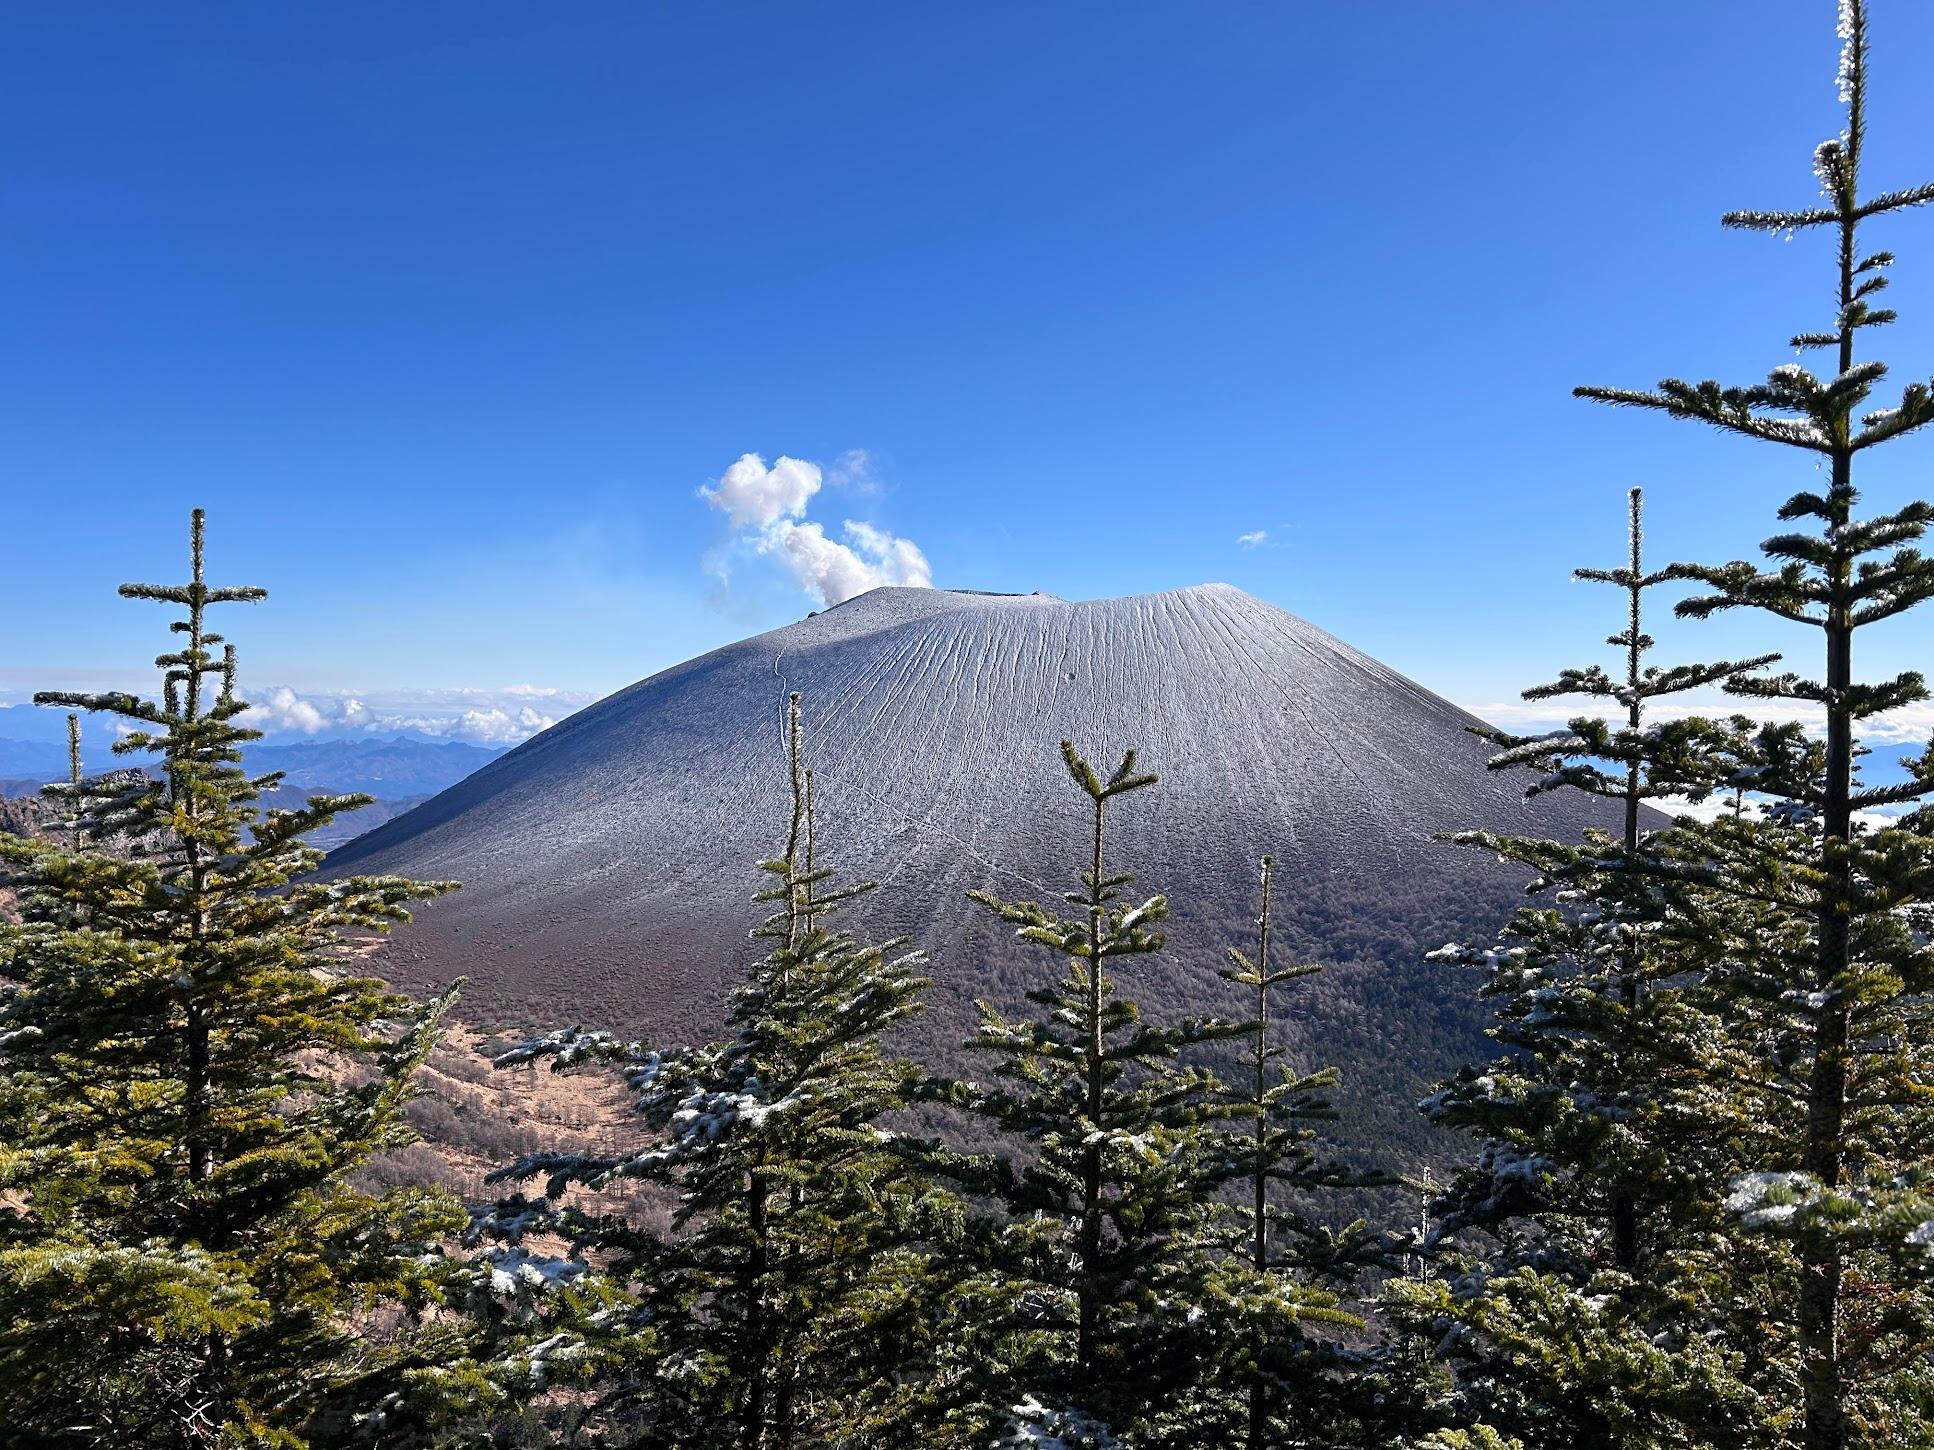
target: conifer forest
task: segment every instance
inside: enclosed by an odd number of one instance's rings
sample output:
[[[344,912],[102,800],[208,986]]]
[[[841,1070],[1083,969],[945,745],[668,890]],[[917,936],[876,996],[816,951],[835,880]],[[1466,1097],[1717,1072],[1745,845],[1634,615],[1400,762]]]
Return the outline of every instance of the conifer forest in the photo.
[[[778,788],[731,802],[768,845],[743,864],[744,910],[706,927],[735,975],[705,1032],[655,1035],[572,985],[466,1016],[504,931],[466,927],[462,961],[392,971],[419,915],[491,909],[491,886],[324,852],[369,796],[326,792],[292,805],[280,771],[257,772],[246,664],[267,589],[229,582],[221,509],[184,516],[172,582],[120,585],[156,629],[155,690],[41,690],[33,702],[68,719],[68,770],[0,827],[0,1444],[30,1447],[896,1447],[1585,1450],[1934,1448],[1934,803],[1934,744],[1880,771],[1867,723],[1932,698],[1921,674],[1873,672],[1870,629],[1934,601],[1933,502],[1862,506],[1872,451],[1926,476],[1934,362],[1882,363],[1894,258],[1934,265],[1934,180],[1868,174],[1869,4],[1838,4],[1840,132],[1813,152],[1813,199],[1722,217],[1742,249],[1785,238],[1809,275],[1763,377],[1579,385],[1577,402],[1705,428],[1758,463],[1765,514],[1736,520],[1736,554],[1686,563],[1646,510],[1687,475],[1637,480],[1593,558],[1514,560],[1524,574],[1580,580],[1605,622],[1558,675],[1523,692],[1575,717],[1557,732],[1484,728],[1473,769],[1577,826],[1548,836],[1469,819],[1410,871],[1501,871],[1506,896],[1471,895],[1455,941],[1422,941],[1402,969],[1482,1029],[1461,1051],[1419,1094],[1353,1039],[1303,1031],[1338,958],[1299,914],[1324,890],[1291,822],[1217,889],[1241,905],[1186,995],[1175,987],[1194,837],[1159,848],[1170,768],[1122,707],[1106,738],[1031,740],[1043,787],[1005,801],[1037,857],[988,864],[952,848],[945,894],[971,934],[936,942],[904,905],[932,857],[854,868],[852,821],[883,809],[865,783],[866,719],[774,658],[750,732]],[[463,1058],[490,1103],[570,1093],[614,1108],[597,1134],[525,1118],[462,1183],[426,1170],[442,1061]],[[1665,650],[1662,625],[1724,618],[1708,658]],[[1003,983],[949,1016],[938,980]],[[633,946],[605,931],[600,961],[623,964]],[[433,844],[463,828],[432,801]],[[367,840],[408,841],[408,814]]]

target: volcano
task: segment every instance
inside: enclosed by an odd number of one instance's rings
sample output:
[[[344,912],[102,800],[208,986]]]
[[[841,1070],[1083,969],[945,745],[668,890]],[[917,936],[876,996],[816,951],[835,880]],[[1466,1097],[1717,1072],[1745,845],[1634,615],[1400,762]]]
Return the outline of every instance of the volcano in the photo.
[[[379,871],[461,881],[464,890],[430,905],[383,950],[383,969],[407,987],[468,975],[463,1014],[487,1025],[597,1025],[677,1043],[717,1029],[731,988],[761,949],[746,933],[764,914],[757,861],[781,852],[787,817],[785,730],[788,693],[802,694],[823,864],[881,883],[845,920],[866,935],[907,935],[929,952],[935,988],[907,1046],[943,1066],[963,1068],[975,997],[1012,1009],[1056,967],[965,896],[971,887],[1051,902],[1073,886],[1084,857],[1085,802],[1067,779],[1057,744],[1065,736],[1105,771],[1131,746],[1161,781],[1112,812],[1112,862],[1170,900],[1167,951],[1121,964],[1121,989],[1156,1011],[1240,1015],[1244,1005],[1218,975],[1227,947],[1252,940],[1261,855],[1275,855],[1278,941],[1327,969],[1287,990],[1301,1065],[1339,1064],[1349,1139],[1389,1149],[1424,1141],[1411,1103],[1435,1075],[1484,1051],[1474,980],[1421,958],[1451,937],[1490,934],[1522,893],[1522,874],[1435,834],[1476,827],[1568,837],[1605,818],[1582,796],[1523,797],[1524,779],[1487,771],[1476,718],[1312,625],[1225,584],[1106,601],[889,587],[668,669],[590,706],[329,857],[330,873]]]

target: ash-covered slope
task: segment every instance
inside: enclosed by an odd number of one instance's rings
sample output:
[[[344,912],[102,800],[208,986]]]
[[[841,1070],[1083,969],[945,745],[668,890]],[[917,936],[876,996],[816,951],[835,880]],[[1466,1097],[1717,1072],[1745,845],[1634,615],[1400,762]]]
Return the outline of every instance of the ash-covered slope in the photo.
[[[783,732],[787,693],[803,692],[824,859],[882,884],[853,924],[874,933],[906,932],[932,953],[936,993],[916,1034],[925,1049],[955,1062],[977,995],[1011,1006],[1052,967],[964,898],[969,887],[1052,900],[1070,885],[1082,854],[1082,810],[1058,757],[1063,736],[1105,767],[1132,744],[1162,783],[1117,808],[1112,858],[1172,901],[1169,952],[1123,968],[1124,989],[1169,1010],[1241,1012],[1216,972],[1230,942],[1248,943],[1260,855],[1276,854],[1284,942],[1332,965],[1296,999],[1309,1062],[1339,1061],[1365,1138],[1411,1140],[1415,1090],[1435,1072],[1479,1048],[1471,983],[1419,962],[1420,953],[1463,931],[1487,931],[1511,908],[1518,878],[1481,854],[1434,842],[1434,832],[1478,826],[1574,834],[1585,821],[1585,801],[1522,798],[1523,781],[1489,773],[1469,715],[1313,626],[1224,584],[1099,602],[891,588],[664,671],[581,712],[333,855],[329,867],[461,880],[463,891],[432,906],[387,949],[389,971],[411,985],[468,973],[467,1013],[486,1020],[599,1024],[685,1041],[716,1026],[727,991],[750,956],[758,859],[778,853],[786,819]]]

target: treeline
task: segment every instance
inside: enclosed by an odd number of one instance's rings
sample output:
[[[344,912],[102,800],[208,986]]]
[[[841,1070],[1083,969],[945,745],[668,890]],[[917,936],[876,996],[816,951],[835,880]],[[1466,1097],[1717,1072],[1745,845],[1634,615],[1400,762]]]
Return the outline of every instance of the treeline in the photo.
[[[1081,812],[1088,845],[1057,902],[980,898],[1039,969],[1025,1012],[981,1011],[975,1079],[940,1076],[896,1054],[892,1029],[921,1008],[921,952],[856,927],[872,885],[841,880],[818,830],[810,741],[792,701],[790,815],[774,824],[761,943],[719,1042],[675,1051],[574,1027],[518,1044],[498,1064],[621,1074],[637,1104],[635,1140],[610,1153],[537,1152],[500,1168],[495,1202],[369,1186],[368,1165],[409,1138],[403,1114],[452,996],[418,1005],[353,969],[363,945],[447,885],[371,875],[319,882],[309,837],[358,798],[265,809],[277,777],[248,775],[234,652],[206,616],[263,591],[207,584],[196,513],[189,583],[121,590],[177,609],[157,700],[116,693],[37,697],[122,720],[117,750],[154,768],[88,774],[76,743],[57,841],[0,837],[16,911],[0,942],[0,1437],[30,1446],[646,1446],[1423,1447],[1934,1446],[1934,806],[1934,745],[1873,784],[1862,775],[1862,723],[1929,698],[1919,674],[1865,681],[1854,670],[1861,633],[1934,597],[1926,502],[1859,515],[1855,461],[1934,420],[1934,396],[1918,382],[1876,406],[1885,367],[1855,357],[1894,258],[1859,242],[1874,217],[1934,200],[1934,187],[1863,193],[1867,16],[1841,4],[1843,134],[1815,152],[1824,201],[1804,211],[1733,213],[1727,224],[1776,234],[1823,229],[1836,241],[1833,325],[1791,339],[1832,359],[1822,376],[1791,362],[1746,388],[1668,379],[1652,391],[1579,390],[1812,456],[1819,481],[1788,499],[1760,563],[1648,565],[1637,489],[1621,562],[1581,572],[1622,599],[1613,663],[1579,666],[1529,696],[1583,696],[1600,706],[1551,736],[1498,738],[1494,766],[1603,799],[1607,828],[1565,843],[1472,833],[1468,844],[1528,867],[1531,896],[1497,939],[1435,954],[1495,1007],[1496,1060],[1460,1070],[1420,1107],[1470,1149],[1405,1227],[1366,1225],[1341,1209],[1389,1178],[1340,1166],[1320,1147],[1335,1071],[1289,1062],[1277,1029],[1308,967],[1271,946],[1271,909],[1299,884],[1259,862],[1254,937],[1229,944],[1227,1016],[1163,1021],[1135,991],[1160,971],[1165,898],[1141,893],[1108,844],[1119,811],[1159,808],[1159,786],[1131,752],[1097,761],[1064,742],[1067,797],[1018,805]],[[1658,665],[1645,607],[1663,589],[1688,619],[1739,609],[1795,629],[1818,663],[1777,673],[1778,655]],[[1727,715],[1670,697],[1717,687],[1759,707]]]

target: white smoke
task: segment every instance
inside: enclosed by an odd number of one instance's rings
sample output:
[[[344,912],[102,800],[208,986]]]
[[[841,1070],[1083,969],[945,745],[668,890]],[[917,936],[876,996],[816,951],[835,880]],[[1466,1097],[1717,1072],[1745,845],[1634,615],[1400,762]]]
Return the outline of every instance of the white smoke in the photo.
[[[769,468],[759,454],[743,454],[714,484],[699,489],[700,496],[727,516],[731,529],[757,553],[778,560],[800,587],[827,607],[882,586],[932,587],[932,567],[917,544],[860,521],[846,520],[841,527],[844,542],[829,537],[821,524],[805,517],[809,504],[826,480],[818,464],[781,455]],[[843,455],[834,468],[844,477],[866,477],[867,459],[861,451]]]
[[[725,511],[734,529],[768,529],[782,521],[802,518],[811,497],[822,488],[823,472],[815,463],[781,456],[769,469],[758,454],[746,453],[727,469],[714,486],[700,488],[700,493],[713,507]]]

